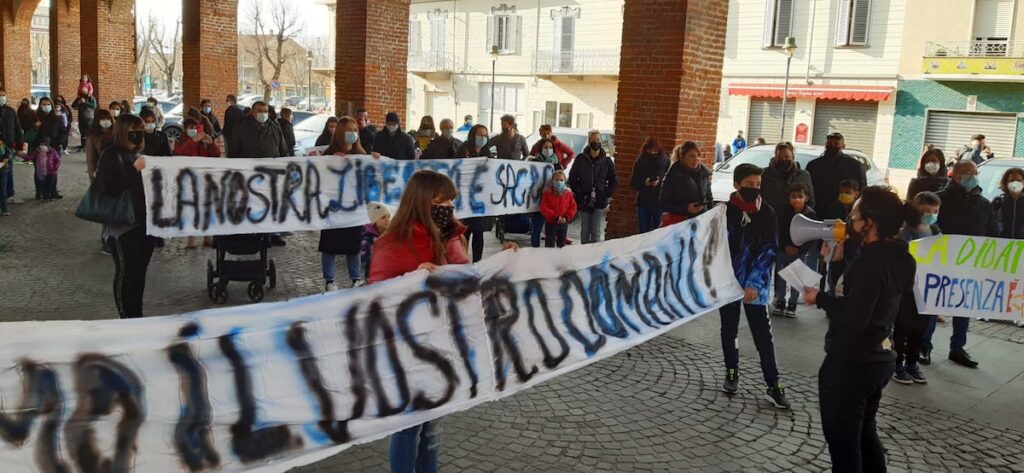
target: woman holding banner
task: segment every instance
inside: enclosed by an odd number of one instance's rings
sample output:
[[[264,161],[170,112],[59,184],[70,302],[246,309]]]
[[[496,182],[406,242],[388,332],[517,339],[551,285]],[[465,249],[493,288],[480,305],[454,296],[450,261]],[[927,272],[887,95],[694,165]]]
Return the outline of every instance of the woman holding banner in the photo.
[[[338,289],[335,279],[335,256],[340,255],[345,255],[348,272],[354,288],[365,284],[361,277],[362,273],[359,256],[362,233],[362,225],[353,227],[322,230],[319,241],[318,250],[321,254],[322,271],[325,282],[325,291],[330,292]],[[356,120],[347,116],[339,119],[336,129],[330,144],[324,152],[324,156],[338,155],[343,156],[350,154],[363,155],[367,154],[359,140],[359,129]]]
[[[851,262],[837,284],[835,294],[819,293],[817,289],[805,289],[805,301],[825,310],[829,320],[825,346],[826,356],[819,371],[819,405],[823,431],[829,448],[834,471],[886,471],[884,451],[876,430],[876,416],[882,392],[893,374],[896,356],[890,340],[903,295],[913,291],[916,263],[909,252],[907,243],[896,236],[904,224],[915,227],[920,221],[919,212],[886,187],[874,186],[865,189],[851,211],[847,231],[852,242],[862,246],[859,256]]]
[[[495,158],[486,147],[489,137],[489,132],[487,127],[479,124],[472,127],[467,136],[466,141],[462,143],[457,153],[457,157],[470,158],[482,157],[487,158]],[[472,248],[472,259],[474,263],[482,259],[484,244],[484,235],[493,229],[495,217],[473,217],[463,220],[468,227],[467,238]]]

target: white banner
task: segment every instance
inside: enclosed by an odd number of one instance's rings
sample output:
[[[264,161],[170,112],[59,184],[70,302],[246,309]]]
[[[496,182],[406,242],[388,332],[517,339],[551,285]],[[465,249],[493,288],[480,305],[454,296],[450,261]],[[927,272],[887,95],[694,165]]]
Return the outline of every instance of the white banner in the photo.
[[[1024,240],[978,237],[958,235],[940,235],[910,242],[910,251],[917,261],[915,296],[919,313],[923,314],[971,317],[1007,320],[1024,320],[1024,265],[1020,265],[1024,244]]]
[[[5,472],[122,471],[150,472],[267,470],[278,471],[333,455],[350,446],[382,438],[395,431],[509,395],[543,381],[577,369],[648,340],[742,296],[730,265],[723,205],[701,217],[640,236],[593,245],[506,252],[471,266],[449,266],[431,275],[421,271],[372,286],[280,302],[133,320],[28,322],[0,324],[0,400],[0,464]]]
[[[447,175],[454,182],[459,193],[455,201],[456,215],[462,218],[526,213],[538,210],[540,197],[553,172],[551,164],[482,158],[402,161],[386,158],[376,159],[363,155],[258,159],[218,159],[187,157],[147,157],[143,175],[148,213],[147,232],[152,236],[169,237],[281,232],[353,227],[369,223],[365,207],[368,202],[380,202],[393,207],[398,205],[406,182],[416,170],[431,169]]]

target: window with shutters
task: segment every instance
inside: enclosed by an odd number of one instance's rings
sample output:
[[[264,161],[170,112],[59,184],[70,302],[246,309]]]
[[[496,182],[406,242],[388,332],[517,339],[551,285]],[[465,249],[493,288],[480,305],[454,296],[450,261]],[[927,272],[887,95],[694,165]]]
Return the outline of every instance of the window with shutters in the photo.
[[[970,56],[1006,56],[1009,51],[1009,40],[1013,23],[1014,13],[1014,0],[976,0],[975,5],[973,28],[973,39],[970,50]]]
[[[445,51],[446,27],[446,17],[435,17],[430,20],[431,26],[431,51],[437,53]]]
[[[515,13],[515,7],[503,4],[499,7],[493,7],[487,20],[487,34],[486,51],[490,52],[496,45],[499,53],[505,55],[516,54],[520,53],[521,29],[521,17]]]
[[[408,50],[410,54],[415,54],[421,52],[421,46],[420,41],[421,37],[420,22],[417,20],[409,20],[409,37]]]
[[[840,47],[855,46],[868,46],[869,27],[871,12],[871,0],[839,0],[837,11],[837,24],[835,45]]]
[[[763,48],[783,47],[786,37],[792,36],[793,26],[794,0],[766,0],[765,20],[763,34]]]

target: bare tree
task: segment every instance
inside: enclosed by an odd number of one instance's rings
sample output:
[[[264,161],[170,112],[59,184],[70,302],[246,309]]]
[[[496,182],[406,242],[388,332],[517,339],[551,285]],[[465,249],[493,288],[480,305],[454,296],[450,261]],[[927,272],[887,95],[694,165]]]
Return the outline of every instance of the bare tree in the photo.
[[[154,57],[154,62],[159,70],[164,81],[167,94],[173,93],[179,54],[181,47],[181,21],[176,21],[173,36],[168,36],[163,25],[158,24],[151,13],[150,18],[152,24],[149,44],[149,48]]]
[[[149,54],[152,35],[156,24],[156,20],[154,16],[150,15],[142,22],[138,24],[136,34],[136,46],[135,51],[137,70],[137,87],[141,95],[145,88],[145,79],[149,65],[150,54]]]
[[[257,71],[264,88],[264,99],[269,101],[273,89],[271,83],[280,80],[284,66],[297,54],[285,47],[287,42],[296,38],[303,27],[301,16],[295,3],[288,0],[249,0],[248,14],[247,18],[253,39],[245,44],[246,52],[255,60]]]

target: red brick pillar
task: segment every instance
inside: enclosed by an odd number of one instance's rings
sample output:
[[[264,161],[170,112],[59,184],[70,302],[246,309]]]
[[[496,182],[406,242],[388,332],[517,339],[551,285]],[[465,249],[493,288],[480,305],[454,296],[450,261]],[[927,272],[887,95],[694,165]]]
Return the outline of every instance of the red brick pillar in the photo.
[[[19,99],[30,96],[32,76],[31,48],[30,43],[31,18],[39,0],[16,3],[11,0],[0,2],[0,9],[2,13],[0,17],[0,51],[2,55],[0,59],[0,87],[4,88],[10,98],[11,103],[16,105]]]
[[[409,0],[339,0],[336,10],[336,44],[335,109],[338,114],[353,114],[356,108],[366,108],[374,121],[381,124],[387,111],[396,111],[400,117],[405,117],[406,104]]]
[[[136,73],[135,58],[136,44],[135,35],[134,0],[81,0],[81,58],[82,72],[89,75],[94,86],[96,96],[101,107],[115,100],[133,100],[136,89]]]
[[[214,113],[221,114],[226,107],[225,97],[238,92],[238,0],[199,0],[184,2],[182,15],[183,29],[182,63],[183,69],[183,94],[186,107],[199,107],[201,99],[210,99],[214,104]]]
[[[81,16],[80,0],[51,0],[50,41],[51,92],[54,96],[63,95],[70,105],[77,93],[82,73],[81,28],[80,30]]]
[[[724,56],[728,2],[720,0],[631,0],[625,2],[616,119],[616,168],[620,181],[608,219],[608,233],[611,238],[636,234],[635,192],[629,184],[632,167],[645,138],[654,134],[667,151],[686,140],[701,143],[705,163],[712,164],[720,97],[722,64]]]

